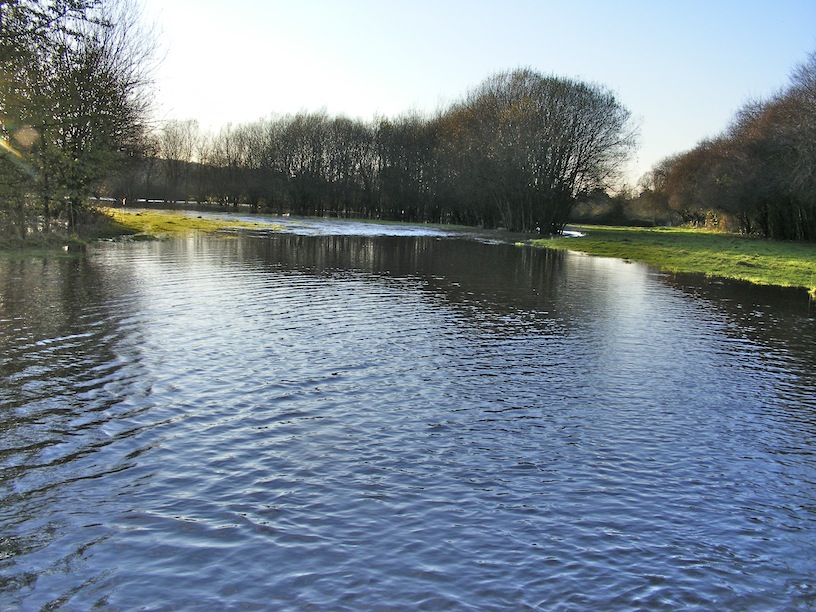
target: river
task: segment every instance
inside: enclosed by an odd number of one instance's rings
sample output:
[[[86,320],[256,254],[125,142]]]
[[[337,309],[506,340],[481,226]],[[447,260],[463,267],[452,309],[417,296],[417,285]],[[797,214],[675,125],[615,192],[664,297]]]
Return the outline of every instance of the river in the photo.
[[[101,243],[74,257],[26,255],[0,259],[0,610],[335,609],[567,610],[688,608],[757,610],[816,607],[816,310],[803,292],[663,274],[639,264],[518,246],[475,234],[404,226],[274,219],[284,226],[152,242]]]

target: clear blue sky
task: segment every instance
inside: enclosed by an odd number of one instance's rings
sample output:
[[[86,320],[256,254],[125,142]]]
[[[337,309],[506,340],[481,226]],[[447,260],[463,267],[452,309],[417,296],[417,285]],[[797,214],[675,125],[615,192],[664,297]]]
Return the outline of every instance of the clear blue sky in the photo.
[[[520,67],[600,83],[612,89],[640,121],[640,147],[628,171],[633,182],[662,157],[691,148],[703,138],[719,134],[746,100],[767,97],[786,85],[790,71],[816,49],[816,0],[358,0],[144,0],[146,18],[157,25],[164,59],[157,73],[159,119],[197,119],[205,128],[218,129],[222,124],[247,122],[274,114],[325,109],[329,114],[371,119],[377,115],[392,117],[411,110],[432,112],[450,104],[494,72]]]

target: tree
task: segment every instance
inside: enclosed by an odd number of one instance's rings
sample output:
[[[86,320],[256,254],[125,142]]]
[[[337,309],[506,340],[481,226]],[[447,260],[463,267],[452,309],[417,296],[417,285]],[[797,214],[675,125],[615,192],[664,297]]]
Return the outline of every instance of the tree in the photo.
[[[670,204],[692,215],[727,213],[738,221],[741,231],[748,234],[757,233],[769,238],[808,240],[816,239],[816,52],[794,71],[789,87],[767,100],[747,102],[736,114],[731,124],[719,138],[700,143],[692,150],[678,157],[671,167],[666,183]]]
[[[611,92],[600,86],[552,76],[544,76],[529,69],[499,73],[489,78],[452,109],[447,120],[454,125],[447,130],[454,142],[452,148],[467,165],[459,170],[460,178],[476,186],[491,202],[503,224],[510,229],[522,231],[559,232],[567,221],[577,194],[607,186],[634,146],[635,134],[630,122],[630,114]]]
[[[20,160],[30,172],[30,182],[10,195],[19,203],[34,195],[46,230],[53,214],[63,216],[69,228],[73,228],[98,184],[122,158],[136,155],[141,144],[148,107],[147,89],[153,48],[150,37],[141,30],[138,11],[127,0],[19,0],[0,3],[0,50],[6,94],[2,101],[5,142],[23,129],[30,137],[25,147],[16,151]],[[9,37],[14,37],[14,51],[10,50]]]
[[[787,132],[793,152],[792,161],[789,167],[789,182],[792,198],[799,204],[795,221],[797,227],[796,234],[801,238],[812,240],[816,238],[816,50],[793,72],[791,87],[788,94],[790,120]]]
[[[437,142],[433,123],[415,113],[392,120],[382,119],[377,126],[376,143],[379,165],[379,192],[383,212],[390,218],[406,220],[427,220],[429,210],[433,207],[435,178],[433,171],[436,155]]]
[[[2,0],[0,4],[0,142],[2,154],[0,158],[0,208],[7,223],[3,225],[24,238],[29,226],[29,197],[36,185],[39,175],[30,155],[41,135],[31,118],[35,102],[36,87],[43,79],[42,67],[44,59],[54,52],[56,40],[64,34],[65,24],[83,19],[85,14],[97,3],[93,1]]]
[[[159,154],[162,159],[166,182],[166,197],[173,200],[181,198],[187,198],[188,194],[191,168],[199,149],[200,141],[200,134],[198,122],[194,120],[168,121],[161,128],[158,133]]]
[[[370,190],[373,171],[372,162],[374,134],[370,125],[341,116],[331,120],[328,126],[328,157],[329,205],[334,213],[343,216],[355,213],[364,214],[364,201],[370,205],[371,199],[365,200],[363,195],[367,189]]]

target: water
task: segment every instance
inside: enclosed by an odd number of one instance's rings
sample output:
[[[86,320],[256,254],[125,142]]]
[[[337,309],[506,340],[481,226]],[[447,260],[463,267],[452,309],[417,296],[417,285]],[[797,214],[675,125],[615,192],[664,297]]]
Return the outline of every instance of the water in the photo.
[[[434,230],[292,221],[277,235],[261,231],[162,242],[97,245],[85,257],[0,259],[0,609],[454,609],[785,609],[816,607],[816,316],[803,293],[659,274],[638,264],[511,246]]]

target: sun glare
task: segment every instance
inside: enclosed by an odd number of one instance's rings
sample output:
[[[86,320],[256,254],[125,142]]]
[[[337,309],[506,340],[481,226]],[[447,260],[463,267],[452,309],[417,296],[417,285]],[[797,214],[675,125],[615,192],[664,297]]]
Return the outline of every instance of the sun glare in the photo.
[[[24,172],[30,176],[36,179],[36,174],[32,168],[25,162],[22,154],[9,143],[7,139],[0,137],[0,148],[9,155],[10,159]]]

